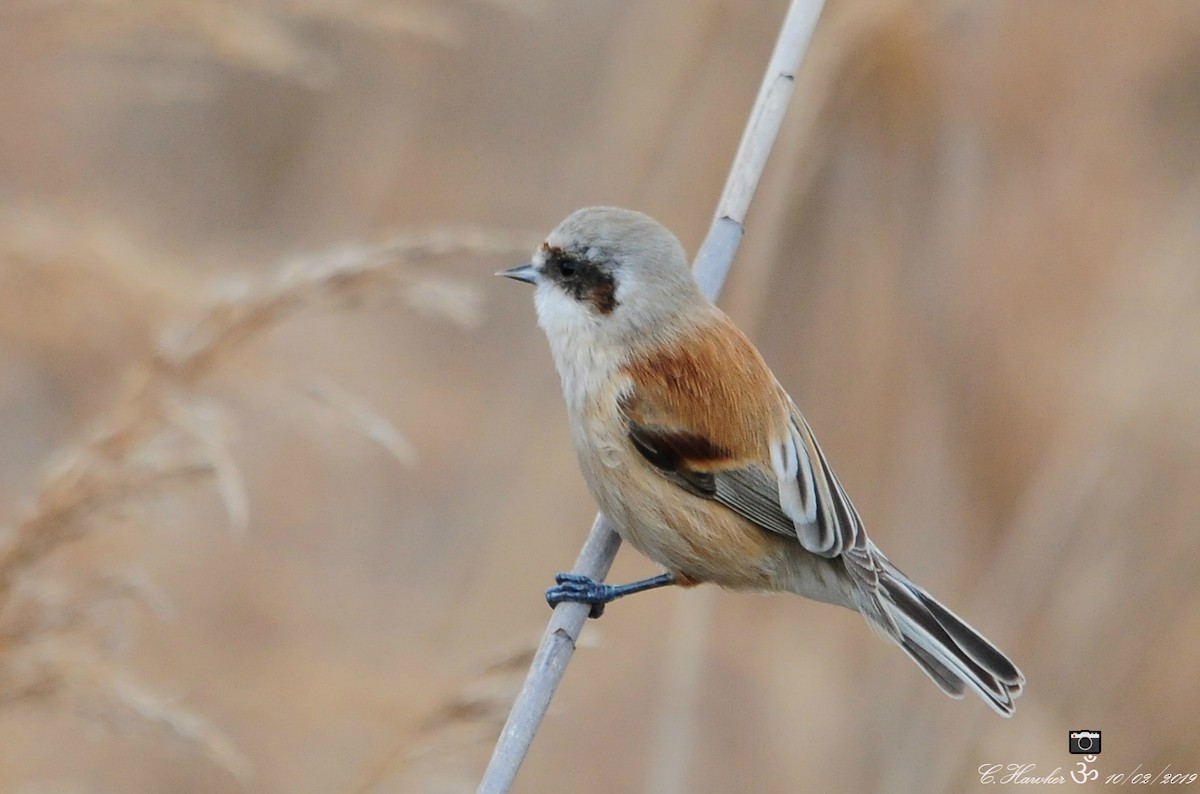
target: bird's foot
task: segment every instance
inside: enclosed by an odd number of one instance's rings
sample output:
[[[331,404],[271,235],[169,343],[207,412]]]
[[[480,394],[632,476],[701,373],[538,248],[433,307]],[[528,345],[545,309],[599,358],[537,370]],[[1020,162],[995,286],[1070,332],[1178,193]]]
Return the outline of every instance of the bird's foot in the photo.
[[[585,575],[569,573],[560,573],[555,576],[556,586],[547,589],[545,596],[547,602],[552,608],[563,602],[591,604],[590,618],[598,618],[603,614],[605,605],[621,595],[618,588],[599,582]]]

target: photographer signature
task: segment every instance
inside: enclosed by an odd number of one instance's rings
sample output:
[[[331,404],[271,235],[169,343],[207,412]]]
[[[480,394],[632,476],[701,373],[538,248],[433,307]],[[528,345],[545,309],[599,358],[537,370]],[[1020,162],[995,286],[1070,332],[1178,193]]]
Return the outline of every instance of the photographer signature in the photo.
[[[1200,773],[1192,772],[1172,772],[1170,764],[1156,775],[1150,772],[1143,772],[1141,763],[1130,772],[1114,772],[1102,777],[1099,770],[1090,766],[1096,762],[1098,755],[1085,755],[1075,764],[1075,768],[1069,772],[1070,778],[1075,784],[1085,784],[1095,780],[1108,785],[1157,785],[1189,785],[1200,779]],[[1038,775],[1034,763],[1015,764],[983,764],[978,768],[981,784],[1057,785],[1066,783],[1067,778],[1063,773],[1062,767],[1058,767],[1048,774]]]

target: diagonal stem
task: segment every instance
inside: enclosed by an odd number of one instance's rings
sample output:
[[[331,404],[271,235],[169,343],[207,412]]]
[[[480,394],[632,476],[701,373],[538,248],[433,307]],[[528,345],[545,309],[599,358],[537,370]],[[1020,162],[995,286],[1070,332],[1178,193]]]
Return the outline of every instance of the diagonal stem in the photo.
[[[702,290],[710,299],[716,299],[730,269],[744,233],[745,216],[782,123],[793,89],[795,77],[825,0],[792,0],[786,15],[706,239],[697,254],[693,270]],[[590,610],[590,605],[565,602],[556,606],[522,688],[518,694],[479,787],[478,794],[506,794],[511,787],[568,664]],[[572,572],[601,581],[607,575],[621,542],[608,518],[598,514]]]

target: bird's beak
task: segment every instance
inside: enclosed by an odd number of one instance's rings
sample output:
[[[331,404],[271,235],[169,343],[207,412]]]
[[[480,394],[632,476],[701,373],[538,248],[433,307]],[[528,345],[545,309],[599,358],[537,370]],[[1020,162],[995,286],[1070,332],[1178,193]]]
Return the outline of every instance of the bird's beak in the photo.
[[[499,271],[495,275],[509,278],[531,284],[536,284],[538,276],[536,269],[532,263],[527,263],[505,270]]]

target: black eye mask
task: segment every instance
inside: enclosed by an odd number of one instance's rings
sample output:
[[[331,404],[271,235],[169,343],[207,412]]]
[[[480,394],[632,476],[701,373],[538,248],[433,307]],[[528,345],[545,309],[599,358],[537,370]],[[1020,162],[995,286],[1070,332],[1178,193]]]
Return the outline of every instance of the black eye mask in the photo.
[[[546,246],[542,274],[579,302],[591,304],[599,313],[606,315],[611,314],[619,304],[615,297],[616,281],[611,272],[603,265],[586,258],[580,253]]]

